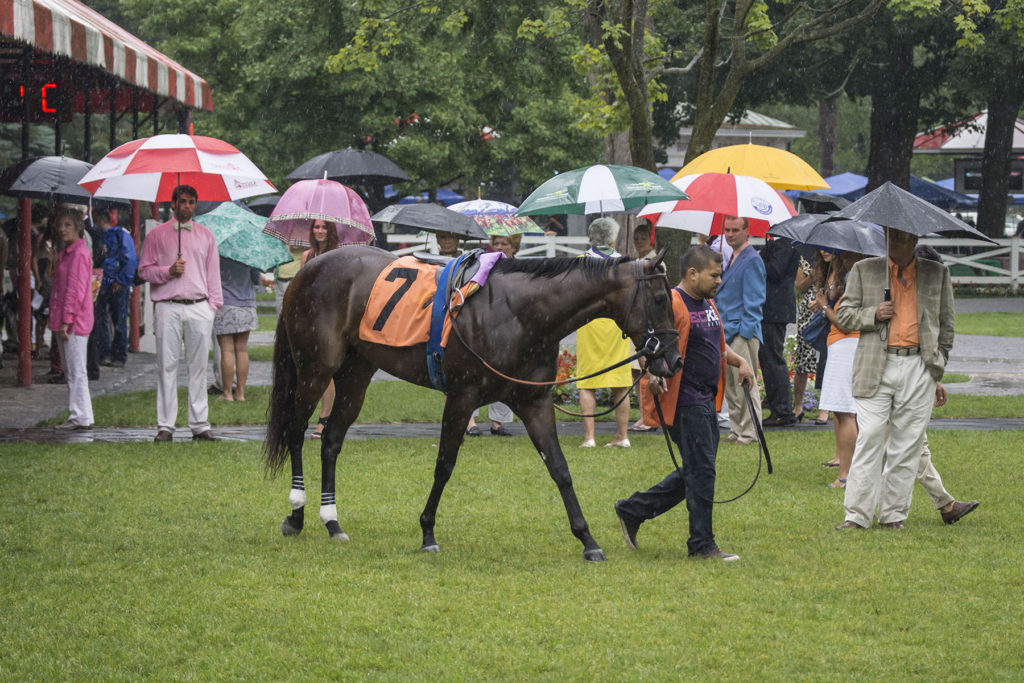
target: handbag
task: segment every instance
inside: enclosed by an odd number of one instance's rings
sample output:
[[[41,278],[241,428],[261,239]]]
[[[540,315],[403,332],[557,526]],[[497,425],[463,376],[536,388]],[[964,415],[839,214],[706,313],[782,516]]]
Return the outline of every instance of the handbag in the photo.
[[[827,348],[827,340],[831,325],[821,310],[813,315],[811,319],[799,330],[799,336],[807,342],[819,352],[824,352]]]

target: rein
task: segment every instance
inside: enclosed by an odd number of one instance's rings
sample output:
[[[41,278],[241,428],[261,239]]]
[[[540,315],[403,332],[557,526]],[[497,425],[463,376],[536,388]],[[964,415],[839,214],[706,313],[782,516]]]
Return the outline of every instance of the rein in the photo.
[[[659,334],[679,336],[677,330],[655,330],[652,325],[648,298],[642,284],[646,280],[657,278],[667,278],[663,273],[657,272],[647,275],[642,274],[642,264],[640,260],[636,262],[637,278],[637,287],[634,292],[627,318],[641,292],[643,301],[647,326],[646,337],[643,347],[627,358],[583,377],[572,377],[561,380],[543,381],[534,381],[516,378],[505,374],[491,365],[471,347],[467,343],[459,331],[456,318],[451,318],[451,327],[462,344],[483,366],[494,374],[508,381],[529,386],[556,386],[575,382],[595,377],[644,357],[652,359],[664,352],[660,342],[655,335]],[[562,410],[568,414],[578,416],[582,415]],[[449,311],[446,303],[445,312]],[[616,403],[612,410],[619,404]]]
[[[744,496],[752,490],[758,479],[761,471],[762,452],[768,473],[772,474],[773,470],[768,449],[760,421],[756,414],[749,386],[743,385],[747,406],[751,414],[758,440],[758,450],[757,469],[749,486],[738,495],[721,501],[708,499],[698,494],[694,494],[711,504],[721,504],[733,502]],[[656,397],[654,402],[669,453],[675,468],[682,475],[682,467],[676,459],[675,452],[668,432],[660,402]]]

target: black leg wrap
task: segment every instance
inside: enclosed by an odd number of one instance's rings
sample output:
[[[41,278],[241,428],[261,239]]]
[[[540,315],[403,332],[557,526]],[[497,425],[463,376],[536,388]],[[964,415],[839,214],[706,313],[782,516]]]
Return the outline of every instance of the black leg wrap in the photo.
[[[304,506],[293,510],[291,514],[283,520],[281,527],[282,532],[284,536],[298,535],[302,530],[304,522]]]

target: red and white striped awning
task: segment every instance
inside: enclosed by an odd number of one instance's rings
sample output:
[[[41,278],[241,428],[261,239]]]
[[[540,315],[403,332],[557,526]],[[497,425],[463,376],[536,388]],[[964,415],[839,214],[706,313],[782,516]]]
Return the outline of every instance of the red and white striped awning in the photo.
[[[66,56],[75,61],[103,69],[128,83],[180,102],[191,108],[213,110],[209,86],[207,82],[93,10],[74,0],[0,0],[0,34],[33,46],[39,51]]]

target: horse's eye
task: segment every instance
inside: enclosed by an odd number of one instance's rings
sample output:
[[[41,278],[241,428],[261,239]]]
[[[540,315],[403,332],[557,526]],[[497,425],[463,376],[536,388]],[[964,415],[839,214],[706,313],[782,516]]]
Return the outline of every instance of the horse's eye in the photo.
[[[654,296],[654,303],[659,306],[664,305],[667,301],[667,296],[663,294],[659,294]]]

